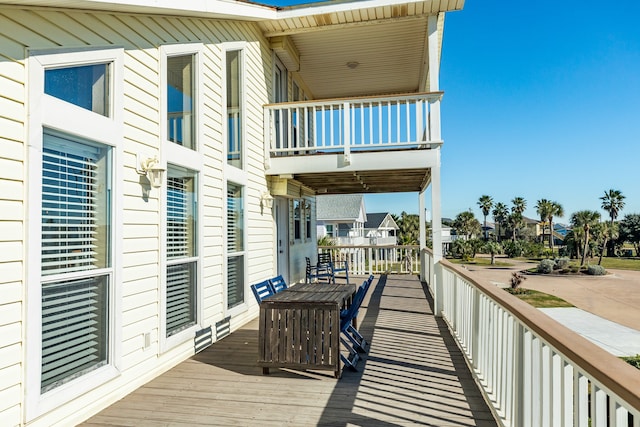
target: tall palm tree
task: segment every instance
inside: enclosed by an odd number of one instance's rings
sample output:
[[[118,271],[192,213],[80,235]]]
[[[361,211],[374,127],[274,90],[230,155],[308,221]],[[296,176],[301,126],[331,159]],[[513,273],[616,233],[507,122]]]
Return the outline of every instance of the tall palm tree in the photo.
[[[513,205],[511,209],[512,213],[509,217],[508,221],[510,222],[510,225],[513,225],[512,230],[512,240],[515,241],[516,237],[516,230],[522,227],[524,222],[523,213],[526,208],[527,203],[525,199],[521,197],[515,197],[512,201]]]
[[[505,221],[512,234],[512,241],[516,241],[516,235],[518,230],[523,227],[524,223],[523,216],[517,212],[513,211],[508,214]]]
[[[564,217],[564,210],[561,204],[552,200],[551,204],[551,208],[548,215],[548,218],[550,230],[549,245],[553,253],[554,246],[553,225],[553,221],[554,217]]]
[[[535,207],[538,214],[543,227],[543,231],[540,240],[542,244],[544,240],[544,223],[548,220],[550,212],[552,208],[552,202],[546,199],[539,199]],[[552,229],[550,232],[552,233]]]
[[[485,241],[488,240],[488,236],[487,223],[486,219],[490,212],[493,206],[493,200],[490,196],[486,195],[482,195],[477,202],[483,214],[484,218],[484,237]]]
[[[498,241],[502,240],[501,239],[501,232],[500,227],[504,225],[508,214],[508,206],[501,202],[496,203],[492,212],[493,218],[494,216],[494,221],[498,227],[497,232]]]
[[[581,228],[584,232],[584,240],[582,253],[581,266],[584,265],[585,260],[588,250],[588,245],[590,234],[590,229],[598,224],[601,216],[599,212],[587,210],[584,210],[573,213],[571,217],[571,223],[574,229]]]
[[[607,243],[616,239],[619,237],[619,230],[618,223],[602,222],[598,224],[598,230],[599,238],[602,242],[602,247],[599,256],[598,265],[601,265],[603,254],[607,247]]]
[[[599,199],[603,201],[601,205],[602,209],[608,212],[610,217],[610,223],[612,226],[619,213],[625,206],[625,201],[624,203],[625,196],[618,190],[611,189],[604,192],[604,196]],[[613,247],[608,248],[608,256],[613,253]]]
[[[524,198],[520,197],[516,197],[511,201],[512,203],[512,212],[515,212],[521,215],[522,215],[526,208],[527,204],[526,200]]]
[[[625,204],[624,200],[625,196],[618,190],[609,189],[609,191],[605,191],[603,197],[599,197],[602,202],[601,208],[608,212],[610,217],[611,223],[613,223],[617,217],[620,211],[624,208]]]

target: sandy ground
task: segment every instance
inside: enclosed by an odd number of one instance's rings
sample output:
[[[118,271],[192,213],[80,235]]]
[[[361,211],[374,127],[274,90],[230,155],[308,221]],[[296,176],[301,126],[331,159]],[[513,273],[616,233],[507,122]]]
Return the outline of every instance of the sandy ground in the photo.
[[[640,331],[640,271],[616,270],[608,270],[610,274],[606,276],[562,276],[528,275],[526,280],[520,286],[558,296],[583,310],[627,327]],[[466,269],[480,280],[486,281],[499,286],[508,286],[512,273],[530,268],[537,264],[505,259],[498,260],[514,264],[509,267],[498,267],[467,265]]]

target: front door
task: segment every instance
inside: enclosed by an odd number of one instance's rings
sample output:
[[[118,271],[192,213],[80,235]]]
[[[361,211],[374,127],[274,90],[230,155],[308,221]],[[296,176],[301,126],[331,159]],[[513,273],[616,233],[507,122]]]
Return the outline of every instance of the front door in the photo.
[[[277,230],[277,274],[282,275],[286,282],[289,283],[289,219],[288,208],[289,204],[286,198],[277,197],[274,201],[275,213],[275,218]]]

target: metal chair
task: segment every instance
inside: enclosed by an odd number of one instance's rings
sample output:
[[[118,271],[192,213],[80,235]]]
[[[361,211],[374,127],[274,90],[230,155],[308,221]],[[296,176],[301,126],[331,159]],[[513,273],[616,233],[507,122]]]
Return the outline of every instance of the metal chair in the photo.
[[[329,283],[335,283],[333,272],[331,266],[326,264],[313,266],[309,257],[305,257],[306,263],[306,283],[319,282],[317,281],[325,280]]]

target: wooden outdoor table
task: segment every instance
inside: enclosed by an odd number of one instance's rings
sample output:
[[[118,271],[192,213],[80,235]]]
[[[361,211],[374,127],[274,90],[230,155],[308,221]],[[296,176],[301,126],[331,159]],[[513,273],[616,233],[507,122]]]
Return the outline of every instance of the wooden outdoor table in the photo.
[[[304,285],[296,285],[263,300],[260,305],[259,332],[259,356],[258,365],[263,367],[263,373],[268,374],[270,368],[315,369],[333,370],[337,379],[341,373],[340,351],[340,311],[351,299],[355,290],[354,286],[337,285],[323,285],[313,284],[317,289],[301,287]]]

